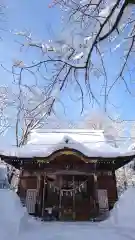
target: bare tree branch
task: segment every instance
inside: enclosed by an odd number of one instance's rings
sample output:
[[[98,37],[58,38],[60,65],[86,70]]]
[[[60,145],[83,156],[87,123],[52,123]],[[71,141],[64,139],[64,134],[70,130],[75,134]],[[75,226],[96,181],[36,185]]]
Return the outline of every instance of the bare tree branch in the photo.
[[[25,47],[24,40],[27,44],[27,47],[33,49],[35,48],[42,52],[42,59],[36,61],[28,65],[20,60],[14,61],[12,74],[13,72],[14,81],[21,75],[22,79],[22,73],[30,73],[33,77],[36,85],[39,78],[43,78],[46,91],[46,95],[50,97],[57,84],[61,93],[68,85],[71,80],[74,82],[74,86],[78,87],[81,94],[82,106],[82,113],[84,109],[84,97],[87,93],[90,99],[99,106],[100,102],[95,94],[93,90],[93,85],[97,84],[97,88],[100,88],[99,92],[104,91],[104,111],[107,112],[107,105],[109,102],[109,96],[120,78],[121,79],[129,95],[135,96],[130,89],[127,81],[124,76],[128,62],[132,56],[135,46],[134,41],[135,31],[134,27],[135,17],[134,11],[131,11],[135,4],[133,0],[115,0],[114,2],[101,0],[94,1],[90,0],[75,1],[71,0],[66,1],[64,0],[55,0],[54,5],[60,5],[63,9],[63,16],[68,20],[66,23],[66,29],[68,34],[64,36],[64,34],[56,41],[51,40],[47,42],[40,41],[38,42],[33,40],[32,33],[27,32],[19,32],[14,34],[24,37],[23,43],[21,43],[21,50]],[[108,65],[104,59],[105,59],[106,52],[110,51],[115,52],[122,46],[123,43],[128,49],[120,70],[116,78],[111,81],[108,77],[107,69]],[[48,110],[48,115],[50,115],[56,100],[54,98]],[[80,84],[78,77],[83,75],[83,84]],[[95,71],[102,76],[96,77]],[[98,79],[103,78],[103,84]],[[97,65],[97,61],[100,65],[100,69]],[[126,12],[131,9],[130,14]],[[124,39],[120,40],[124,35]],[[81,87],[85,84],[85,88]],[[114,41],[117,44],[114,46]]]

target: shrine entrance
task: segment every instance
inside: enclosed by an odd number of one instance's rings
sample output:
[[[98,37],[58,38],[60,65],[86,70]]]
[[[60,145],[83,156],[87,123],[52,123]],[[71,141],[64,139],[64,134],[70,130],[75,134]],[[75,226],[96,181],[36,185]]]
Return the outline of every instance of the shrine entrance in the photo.
[[[93,208],[92,204],[92,200],[94,204],[94,198],[93,200],[94,193],[92,188],[92,186],[90,190],[89,185],[93,186],[92,176],[76,175],[67,175],[63,176],[62,177],[62,183],[63,181],[62,187],[60,193],[60,203],[61,213],[60,211],[61,216],[61,220],[78,220],[82,221],[85,220],[85,221],[89,220],[90,216],[90,212]],[[92,190],[91,192],[89,191]]]
[[[91,175],[87,176],[81,175],[68,175],[64,174],[66,175],[55,175],[55,180],[53,181],[48,181],[46,185],[46,189],[44,199],[44,209],[50,209],[51,212],[52,210],[52,216],[54,212],[55,214],[55,220],[68,221],[72,221],[76,220],[85,221],[89,220],[92,212],[95,208],[94,193],[94,185],[93,176]]]
[[[49,163],[49,167],[52,171],[49,173],[45,173],[45,180],[43,190],[43,204],[42,217],[45,210],[45,212],[49,211],[52,212],[52,219],[54,214],[56,220],[67,221],[73,221],[78,220],[83,221],[88,221],[91,215],[95,210],[96,206],[95,201],[95,189],[94,176],[92,170],[88,171],[86,162],[79,156],[69,155],[65,155],[61,154],[63,155],[58,156]]]

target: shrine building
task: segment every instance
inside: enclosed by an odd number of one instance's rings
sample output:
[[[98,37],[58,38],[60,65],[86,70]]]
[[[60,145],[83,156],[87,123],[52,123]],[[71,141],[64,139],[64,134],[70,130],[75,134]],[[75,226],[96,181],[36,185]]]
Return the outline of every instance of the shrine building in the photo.
[[[88,221],[93,218],[98,216],[103,213],[112,209],[117,199],[117,192],[115,172],[116,170],[133,160],[135,155],[135,151],[126,150],[112,146],[105,137],[103,131],[95,130],[63,129],[53,130],[36,130],[31,132],[28,139],[27,144],[19,148],[14,148],[1,151],[0,156],[2,160],[20,170],[20,173],[18,189],[18,194],[21,200],[26,206],[29,213],[36,216],[41,217],[47,220],[50,216],[54,219],[60,221]]]

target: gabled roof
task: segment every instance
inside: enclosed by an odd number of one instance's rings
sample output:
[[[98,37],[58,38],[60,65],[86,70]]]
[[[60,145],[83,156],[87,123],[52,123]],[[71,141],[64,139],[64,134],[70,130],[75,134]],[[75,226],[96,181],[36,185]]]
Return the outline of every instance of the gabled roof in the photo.
[[[47,130],[40,130],[32,131],[29,137],[27,144],[22,147],[19,148],[15,147],[2,149],[0,152],[1,155],[14,157],[21,158],[47,157],[51,155],[52,153],[56,151],[64,148],[68,148],[76,150],[80,152],[87,157],[92,158],[92,157],[111,158],[124,157],[129,156],[133,156],[135,155],[135,151],[133,151],[123,148],[118,148],[112,147],[106,139],[104,135],[103,131],[98,130],[87,130],[81,129],[83,130],[77,129],[59,129],[55,130],[53,129],[49,129]]]

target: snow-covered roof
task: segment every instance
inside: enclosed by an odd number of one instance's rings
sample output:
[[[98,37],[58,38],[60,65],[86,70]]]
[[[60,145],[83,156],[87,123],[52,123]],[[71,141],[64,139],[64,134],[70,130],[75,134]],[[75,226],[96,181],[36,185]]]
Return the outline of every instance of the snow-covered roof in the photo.
[[[129,151],[135,151],[135,143],[132,143],[128,148]]]
[[[45,157],[46,157],[50,155],[54,152],[61,149],[66,148],[77,150],[83,154],[88,157],[96,157],[109,158],[129,156],[133,156],[135,155],[135,151],[131,151],[127,149],[123,148],[116,148],[111,146],[107,140],[104,135],[104,132],[100,130],[68,129],[58,129],[56,130],[52,129],[49,129],[45,130],[33,130],[29,136],[27,144],[22,147],[19,148],[15,147],[2,149],[0,150],[0,154],[3,155],[21,158]]]
[[[102,130],[97,130],[71,129],[55,129],[57,130],[51,129],[40,130],[36,129],[38,130],[33,130],[29,136],[27,144],[40,145],[55,145],[60,142],[65,138],[70,138],[76,141],[77,142],[84,144],[85,143],[93,143],[106,142],[106,140],[105,138]]]

